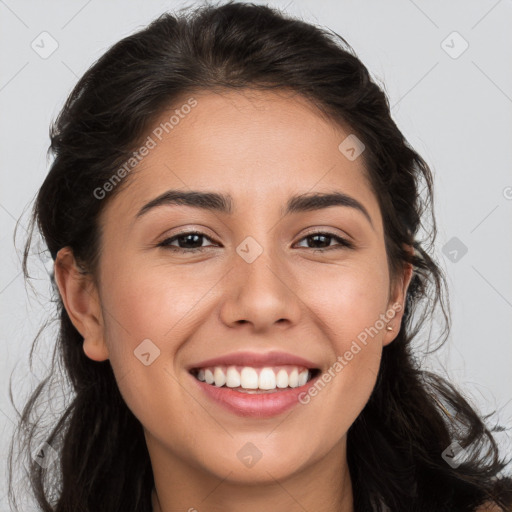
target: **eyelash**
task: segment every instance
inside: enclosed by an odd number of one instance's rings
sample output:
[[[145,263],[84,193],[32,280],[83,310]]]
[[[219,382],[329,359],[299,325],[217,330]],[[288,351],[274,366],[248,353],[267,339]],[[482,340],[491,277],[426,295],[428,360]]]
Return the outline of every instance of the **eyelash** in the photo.
[[[182,253],[193,253],[202,252],[209,247],[201,247],[190,249],[185,249],[170,245],[170,243],[182,237],[185,237],[191,235],[199,235],[213,242],[213,240],[205,234],[198,231],[188,231],[173,236],[162,241],[158,246],[163,248]],[[354,249],[354,244],[346,239],[328,232],[319,231],[310,233],[303,237],[299,241],[318,235],[323,235],[333,239],[339,242],[338,246],[330,247],[319,249],[310,248],[311,251],[316,252],[323,252],[331,250],[347,248],[348,249]]]

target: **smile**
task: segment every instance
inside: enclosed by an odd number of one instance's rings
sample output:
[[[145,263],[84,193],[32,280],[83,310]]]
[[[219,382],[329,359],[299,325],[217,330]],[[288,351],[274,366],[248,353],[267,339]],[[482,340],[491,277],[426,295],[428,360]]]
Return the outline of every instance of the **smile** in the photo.
[[[277,392],[283,389],[292,388],[296,388],[304,385],[315,376],[318,370],[291,365],[286,365],[260,368],[247,366],[226,366],[222,365],[196,369],[193,369],[191,373],[200,381],[218,387],[226,387],[240,392],[251,393]]]
[[[277,416],[300,404],[299,397],[309,389],[319,377],[321,373],[319,369],[306,368],[294,366],[260,367],[215,366],[192,369],[188,373],[204,395],[212,405],[218,405],[224,410],[241,417],[262,419]]]

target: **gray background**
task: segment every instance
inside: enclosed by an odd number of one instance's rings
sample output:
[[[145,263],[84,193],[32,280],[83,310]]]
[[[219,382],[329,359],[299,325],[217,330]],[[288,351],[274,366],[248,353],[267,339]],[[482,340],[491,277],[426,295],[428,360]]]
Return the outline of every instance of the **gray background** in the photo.
[[[512,0],[452,1],[324,1],[291,0],[268,2],[306,20],[332,29],[347,39],[374,77],[385,84],[395,121],[415,149],[423,156],[435,174],[435,211],[440,228],[434,254],[447,273],[453,316],[452,336],[444,347],[424,361],[464,387],[464,393],[483,413],[501,409],[494,418],[511,427],[512,417],[511,363],[512,359],[512,170],[512,37],[509,29],[512,21]],[[28,366],[28,350],[39,327],[53,310],[48,301],[50,287],[44,266],[32,262],[36,294],[24,285],[19,258],[28,217],[26,212],[47,171],[48,127],[79,77],[109,46],[143,26],[164,11],[191,4],[168,1],[55,1],[37,2],[0,0],[0,109],[1,173],[0,206],[0,320],[1,324],[0,393],[0,510],[8,510],[5,498],[5,458],[15,416],[8,394],[8,381],[12,371],[15,403],[20,409],[29,390],[35,386],[46,365],[54,331],[49,328],[31,371]],[[42,58],[30,45],[38,46],[40,52],[51,48],[51,38],[39,35],[46,30],[59,46],[48,58]],[[16,252],[12,236],[16,221],[22,216]],[[499,441],[510,456],[510,435],[502,434]]]

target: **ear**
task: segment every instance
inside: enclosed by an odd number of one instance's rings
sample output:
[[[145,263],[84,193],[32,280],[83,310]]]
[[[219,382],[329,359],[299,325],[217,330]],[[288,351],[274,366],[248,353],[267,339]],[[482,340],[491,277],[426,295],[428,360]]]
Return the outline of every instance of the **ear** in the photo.
[[[90,359],[97,361],[103,361],[108,359],[109,355],[104,336],[103,320],[98,292],[90,274],[85,274],[76,263],[71,247],[65,247],[59,250],[55,263],[55,278],[65,308],[72,323],[84,339],[83,350]]]
[[[399,333],[404,312],[407,295],[407,291],[413,275],[413,264],[405,262],[401,275],[397,276],[395,283],[392,283],[388,305],[386,312],[388,320],[387,326],[393,327],[391,331],[385,328],[385,333],[383,341],[383,346],[387,345],[393,341]],[[406,250],[414,255],[414,247],[407,245]]]

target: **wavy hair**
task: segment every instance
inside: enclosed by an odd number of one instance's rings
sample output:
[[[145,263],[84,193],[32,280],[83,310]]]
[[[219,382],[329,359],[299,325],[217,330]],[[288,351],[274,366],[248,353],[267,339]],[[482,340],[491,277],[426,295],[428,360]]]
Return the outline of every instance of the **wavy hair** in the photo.
[[[443,378],[425,370],[410,344],[420,336],[422,326],[440,313],[443,329],[435,343],[439,346],[449,337],[450,309],[446,295],[446,278],[431,254],[436,235],[432,174],[426,162],[409,144],[392,119],[388,99],[345,39],[332,31],[307,23],[268,6],[229,1],[221,5],[207,4],[161,15],[146,27],[116,43],[91,66],[75,86],[50,130],[52,164],[34,202],[22,263],[25,279],[29,279],[28,263],[35,230],[40,233],[54,260],[58,250],[69,245],[84,271],[96,279],[101,248],[100,216],[108,201],[122,190],[128,177],[103,200],[98,200],[92,192],[103,185],[140,145],[153,121],[167,108],[193,92],[252,89],[292,91],[310,100],[328,120],[349,128],[367,147],[363,155],[366,172],[381,209],[390,276],[397,277],[409,262],[415,271],[408,290],[401,330],[394,341],[384,348],[379,374],[371,398],[348,431],[347,454],[357,512],[393,510],[412,512],[471,511],[490,501],[509,511],[512,503],[511,479],[503,475],[507,461],[501,459],[493,432],[458,390]],[[150,512],[153,475],[142,427],[121,396],[109,361],[94,362],[83,353],[83,339],[70,320],[50,272],[58,332],[49,373],[31,394],[21,412],[9,453],[9,499],[16,505],[13,471],[22,464],[27,471],[30,491],[43,512]],[[69,399],[54,422],[46,426],[34,415],[52,388],[67,383],[71,387]],[[32,456],[40,438],[56,452],[58,463],[44,467]],[[441,454],[455,441],[466,450],[466,456],[457,469],[446,463]],[[40,332],[32,345],[30,360],[39,338]],[[414,247],[414,253],[406,251],[404,244]]]

